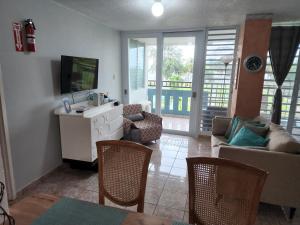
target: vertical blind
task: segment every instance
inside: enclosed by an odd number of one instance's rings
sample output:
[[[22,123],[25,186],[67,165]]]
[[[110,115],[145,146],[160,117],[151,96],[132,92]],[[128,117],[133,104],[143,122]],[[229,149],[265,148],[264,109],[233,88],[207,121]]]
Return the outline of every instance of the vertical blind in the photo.
[[[130,38],[129,43],[129,73],[130,85],[131,89],[135,90],[140,88],[144,88],[145,86],[145,44],[136,40]]]
[[[229,63],[225,74],[225,66],[222,60],[223,57],[234,57],[235,52],[236,40],[236,29],[216,29],[214,30],[208,30],[207,35],[206,51],[205,68],[202,98],[202,110],[200,124],[200,131],[211,131],[212,122],[212,118],[217,115],[223,116],[227,116],[227,111],[230,99],[231,80],[232,70],[232,63]]]

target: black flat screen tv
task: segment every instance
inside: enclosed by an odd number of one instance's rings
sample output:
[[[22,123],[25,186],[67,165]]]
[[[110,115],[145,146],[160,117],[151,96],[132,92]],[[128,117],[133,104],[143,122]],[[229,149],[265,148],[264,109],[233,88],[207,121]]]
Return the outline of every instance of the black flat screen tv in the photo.
[[[98,87],[98,69],[99,59],[88,58],[68,56],[62,55],[61,58],[61,94],[77,92],[86,90],[97,89]]]

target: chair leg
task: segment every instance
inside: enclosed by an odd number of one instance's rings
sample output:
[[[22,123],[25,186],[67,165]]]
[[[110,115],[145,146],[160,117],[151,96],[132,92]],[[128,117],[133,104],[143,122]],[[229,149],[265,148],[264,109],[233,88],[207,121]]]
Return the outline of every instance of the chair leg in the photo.
[[[137,212],[142,213],[144,213],[144,201],[140,201],[137,206]]]
[[[289,211],[289,218],[291,221],[294,217],[296,212],[296,208],[290,208]]]

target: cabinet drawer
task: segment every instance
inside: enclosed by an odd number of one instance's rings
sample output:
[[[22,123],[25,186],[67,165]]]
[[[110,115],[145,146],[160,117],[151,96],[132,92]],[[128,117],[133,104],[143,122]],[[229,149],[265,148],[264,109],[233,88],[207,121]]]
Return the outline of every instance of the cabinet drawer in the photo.
[[[92,124],[90,124],[94,127],[99,127],[100,125],[105,123],[106,119],[105,115],[103,114],[99,114],[101,115],[98,115],[92,118],[91,121]]]
[[[106,112],[100,114],[96,116],[91,119],[93,124],[98,127],[99,126],[102,124],[106,124],[111,122],[112,121],[117,119],[121,116],[123,115],[123,105],[120,105],[113,108]],[[99,125],[96,125],[97,124]]]
[[[104,140],[105,134],[101,128],[94,128],[96,129],[92,130],[91,134],[91,138],[92,144],[96,144],[94,143],[101,140]]]
[[[117,117],[113,120],[107,122],[101,123],[102,118],[96,118],[92,120],[92,122],[91,126],[92,132],[96,131],[100,134],[101,133],[105,133],[114,131],[122,126],[123,122],[123,116],[118,115],[120,116]]]
[[[120,140],[123,136],[123,127],[122,127],[118,129],[112,133],[108,136],[105,138],[112,140]]]
[[[117,130],[122,127],[123,127],[123,116],[120,116],[114,120],[110,122],[109,127],[108,133],[109,132],[113,132]]]
[[[113,109],[111,110],[110,119],[109,117],[110,121],[117,119],[121,116],[123,116],[123,105],[118,105],[120,106],[117,106]]]
[[[120,140],[123,136],[123,127],[120,127],[120,128],[104,136],[99,137],[99,139],[97,140],[92,140],[92,155],[91,155],[93,160],[95,160],[97,157],[97,152],[96,143],[97,141],[108,140]]]

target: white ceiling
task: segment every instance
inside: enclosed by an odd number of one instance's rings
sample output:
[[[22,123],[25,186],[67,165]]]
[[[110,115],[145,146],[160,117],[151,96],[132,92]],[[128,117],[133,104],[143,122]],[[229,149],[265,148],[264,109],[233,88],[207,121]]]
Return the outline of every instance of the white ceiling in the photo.
[[[68,7],[76,10],[94,19],[107,26],[121,30],[152,30],[173,29],[194,28],[220,26],[234,25],[242,23],[246,14],[265,13],[273,13],[273,17],[275,22],[300,20],[300,0],[161,0],[165,8],[165,12],[162,17],[158,18],[153,17],[151,13],[151,6],[155,0],[54,0],[57,2]]]

